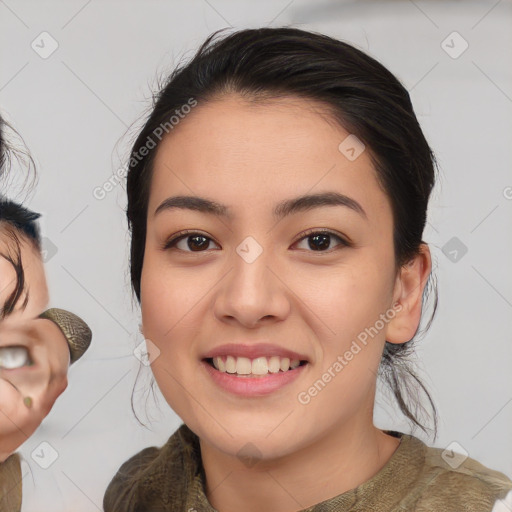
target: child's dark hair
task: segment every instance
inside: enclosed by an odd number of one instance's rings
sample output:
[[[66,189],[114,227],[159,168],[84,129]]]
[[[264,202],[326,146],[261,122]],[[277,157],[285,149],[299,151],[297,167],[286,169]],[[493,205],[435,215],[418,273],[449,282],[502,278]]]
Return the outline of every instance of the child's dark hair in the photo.
[[[35,246],[39,250],[41,250],[41,238],[39,226],[36,221],[40,216],[40,214],[32,211],[16,202],[0,196],[0,226],[2,222],[4,222],[10,225],[19,232],[27,237]]]
[[[130,273],[133,290],[140,303],[140,283],[146,235],[146,220],[153,161],[160,142],[148,148],[148,139],[169,122],[170,117],[193,99],[200,105],[230,93],[241,95],[248,101],[255,102],[282,97],[299,97],[317,101],[326,106],[334,119],[346,130],[358,137],[367,147],[376,171],[377,179],[391,202],[394,226],[395,265],[397,270],[419,253],[426,221],[429,198],[435,182],[437,163],[416,118],[408,92],[393,74],[370,56],[348,44],[325,35],[289,27],[240,30],[218,39],[219,31],[210,35],[187,64],[177,67],[155,97],[152,110],[131,150],[127,183],[127,216],[131,237]],[[417,416],[418,411],[425,411],[414,393],[424,392],[431,407],[435,438],[437,434],[437,411],[428,391],[415,374],[407,357],[412,351],[413,339],[400,345],[386,342],[380,368],[380,375],[390,387],[401,410],[409,420],[426,431]],[[422,297],[424,305],[432,287],[431,275]],[[425,330],[429,328],[437,307],[437,291],[434,280],[435,300],[432,316]]]
[[[0,197],[0,234],[8,238],[7,244],[8,250],[5,254],[0,252],[0,256],[8,260],[14,268],[16,275],[16,287],[0,309],[0,321],[12,312],[22,295],[25,287],[25,280],[20,245],[20,236],[25,237],[40,251],[41,247],[41,238],[37,220],[41,215],[30,210],[18,203],[5,198],[1,192]],[[4,177],[9,171],[8,165],[12,160],[11,156],[13,152],[5,138],[4,132],[5,122],[0,116],[0,176]],[[27,291],[22,308],[26,306],[29,296]]]

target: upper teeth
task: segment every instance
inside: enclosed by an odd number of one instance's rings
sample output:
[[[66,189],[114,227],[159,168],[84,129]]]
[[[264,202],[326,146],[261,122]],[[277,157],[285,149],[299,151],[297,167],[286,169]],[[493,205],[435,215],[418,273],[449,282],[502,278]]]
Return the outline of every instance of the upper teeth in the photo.
[[[296,359],[292,360],[286,357],[273,356],[268,358],[266,357],[259,357],[251,360],[251,358],[228,356],[224,358],[219,356],[213,358],[213,364],[216,369],[223,372],[240,374],[245,375],[253,374],[258,375],[263,375],[269,373],[278,373],[280,370],[284,372],[290,369],[294,369],[300,365],[300,360]]]

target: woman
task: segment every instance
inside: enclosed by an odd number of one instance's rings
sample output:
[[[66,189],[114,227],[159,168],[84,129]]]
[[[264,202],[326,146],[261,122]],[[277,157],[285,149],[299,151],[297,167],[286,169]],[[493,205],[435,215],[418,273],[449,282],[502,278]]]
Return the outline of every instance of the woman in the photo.
[[[153,109],[134,145],[129,159],[127,215],[131,232],[131,282],[142,311],[142,328],[153,373],[165,400],[184,422],[162,448],[146,448],[124,463],[108,487],[104,499],[104,511],[338,511],[445,510],[492,511],[512,489],[512,480],[468,458],[454,465],[455,454],[429,447],[413,435],[377,429],[372,420],[378,372],[390,385],[403,413],[416,425],[425,429],[413,398],[418,386],[432,406],[429,394],[405,362],[419,325],[431,271],[430,249],[422,239],[429,197],[435,181],[435,158],[416,120],[407,91],[387,69],[359,50],[326,36],[291,28],[241,30],[222,39],[210,36],[190,62],[176,70],[158,95]]]

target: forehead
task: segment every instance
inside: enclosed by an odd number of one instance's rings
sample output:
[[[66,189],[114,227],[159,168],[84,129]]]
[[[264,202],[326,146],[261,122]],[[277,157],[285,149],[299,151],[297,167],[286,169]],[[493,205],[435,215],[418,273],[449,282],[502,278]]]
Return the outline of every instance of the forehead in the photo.
[[[274,203],[285,197],[331,190],[353,197],[372,216],[376,218],[390,211],[389,201],[378,183],[371,157],[366,148],[355,158],[344,151],[346,142],[358,144],[357,139],[330,116],[327,107],[321,103],[299,98],[282,98],[270,101],[252,103],[236,95],[230,95],[205,104],[199,104],[162,140],[155,157],[148,215],[170,194],[183,194],[214,198],[220,202],[242,206]],[[363,146],[356,146],[358,154]]]
[[[26,296],[22,296],[16,305],[15,311],[2,323],[23,321],[27,318],[32,318],[40,314],[46,306],[49,299],[46,278],[41,254],[33,242],[22,232],[11,225],[0,221],[0,307],[4,306],[5,302],[13,292],[19,279],[13,264],[8,258],[16,262],[20,256],[24,274],[24,283],[25,291],[29,289],[29,297],[21,315],[21,308]],[[12,230],[19,241],[19,249],[12,235]]]
[[[15,254],[18,249],[17,246],[19,245],[21,253],[25,255],[32,253],[39,256],[39,252],[32,241],[21,229],[11,223],[0,218],[0,253],[5,254]]]

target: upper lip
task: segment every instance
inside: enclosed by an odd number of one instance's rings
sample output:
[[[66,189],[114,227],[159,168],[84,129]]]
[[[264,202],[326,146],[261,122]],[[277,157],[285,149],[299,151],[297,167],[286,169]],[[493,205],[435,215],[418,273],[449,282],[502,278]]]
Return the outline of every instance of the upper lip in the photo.
[[[278,356],[282,358],[286,357],[292,360],[303,360],[308,361],[308,357],[304,355],[277,345],[267,343],[249,344],[241,344],[233,343],[229,344],[225,344],[214,348],[202,356],[205,359],[221,356],[226,356],[230,355],[236,357],[245,357],[250,359],[254,359],[260,357],[265,357]]]

